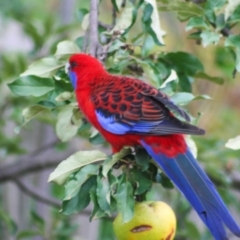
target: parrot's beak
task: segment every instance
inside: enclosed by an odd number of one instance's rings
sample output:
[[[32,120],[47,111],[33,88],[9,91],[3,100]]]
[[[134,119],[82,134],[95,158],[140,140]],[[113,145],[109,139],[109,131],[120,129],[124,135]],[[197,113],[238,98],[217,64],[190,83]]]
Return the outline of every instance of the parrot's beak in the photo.
[[[66,74],[69,74],[70,67],[70,63],[68,61],[65,66],[65,70]]]

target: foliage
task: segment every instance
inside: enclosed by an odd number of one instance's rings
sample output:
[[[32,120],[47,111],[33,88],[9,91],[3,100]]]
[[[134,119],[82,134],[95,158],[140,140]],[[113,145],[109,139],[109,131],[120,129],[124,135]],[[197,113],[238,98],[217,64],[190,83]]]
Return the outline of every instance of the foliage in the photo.
[[[240,20],[240,5],[236,5],[233,1],[217,0],[202,1],[199,5],[190,1],[166,0],[150,0],[128,1],[111,0],[117,14],[116,23],[109,28],[104,28],[99,24],[99,35],[100,43],[107,52],[105,64],[108,71],[115,74],[132,75],[142,79],[147,79],[158,88],[169,95],[176,104],[185,106],[196,100],[203,99],[212,99],[206,94],[194,95],[192,87],[196,81],[206,80],[213,84],[224,84],[223,76],[214,76],[205,71],[206,65],[192,53],[181,51],[174,52],[163,50],[165,33],[161,27],[159,19],[159,13],[168,11],[175,12],[179,20],[185,23],[185,28],[188,33],[189,42],[193,40],[205,47],[212,45],[218,46],[223,51],[222,56],[226,53],[232,56],[233,63],[230,67],[230,71],[235,77],[236,72],[240,72],[240,50],[239,37],[235,32]],[[50,176],[49,180],[64,186],[64,193],[61,212],[66,215],[75,214],[82,210],[92,202],[94,206],[90,218],[94,219],[111,216],[117,211],[122,211],[124,221],[131,219],[135,200],[141,201],[149,198],[153,194],[155,185],[162,185],[161,191],[174,188],[168,178],[156,167],[143,149],[131,150],[127,148],[111,156],[107,156],[103,152],[94,150],[76,152],[61,163]],[[15,80],[7,85],[15,95],[15,99],[29,99],[17,105],[22,110],[23,122],[17,121],[21,128],[33,119],[41,117],[49,119],[55,127],[56,133],[61,141],[67,142],[75,136],[87,139],[94,144],[106,144],[101,136],[87,123],[82,115],[78,110],[70,82],[64,68],[70,55],[84,50],[84,38],[85,32],[74,41],[66,40],[60,41],[63,35],[57,34],[67,29],[54,26],[52,18],[46,17],[43,24],[48,27],[44,28],[44,32],[39,35],[33,23],[25,23],[24,28],[27,34],[31,35],[34,44],[33,53],[38,53],[46,42],[58,43],[54,53],[54,46],[49,47],[47,57],[34,60],[24,72]],[[218,170],[206,163],[209,174],[222,189],[225,199],[227,194],[226,186],[231,188],[231,181],[222,170]],[[185,239],[189,236],[200,236],[200,231],[187,220],[179,224],[179,226],[185,224],[184,228],[179,227],[176,239]],[[78,19],[84,31],[89,28],[89,9],[79,9]],[[187,217],[190,209],[185,203],[177,202],[176,207],[177,215]],[[211,158],[212,150],[208,147],[219,143],[214,140],[211,144],[204,139],[207,143],[200,142],[200,156],[207,148],[209,155],[205,159]],[[7,149],[11,148],[13,141],[15,151],[22,151],[18,147],[18,138],[9,141],[5,138]],[[22,72],[26,66],[27,61],[20,56],[18,63]],[[18,235],[19,239],[31,235],[36,235],[36,231],[31,232],[24,232]],[[199,117],[191,116],[192,122],[196,123]],[[3,60],[5,66],[11,61],[7,58]],[[58,36],[54,41],[50,38],[54,34]],[[173,194],[173,202],[180,198]],[[235,141],[230,144],[230,148],[234,148]],[[228,203],[234,203],[234,196]],[[32,215],[36,221],[38,216]],[[40,218],[38,223],[43,224]],[[37,232],[43,229],[42,225]],[[0,136],[4,134],[0,130]],[[203,50],[207,52],[207,47]],[[222,68],[221,63],[218,68]]]

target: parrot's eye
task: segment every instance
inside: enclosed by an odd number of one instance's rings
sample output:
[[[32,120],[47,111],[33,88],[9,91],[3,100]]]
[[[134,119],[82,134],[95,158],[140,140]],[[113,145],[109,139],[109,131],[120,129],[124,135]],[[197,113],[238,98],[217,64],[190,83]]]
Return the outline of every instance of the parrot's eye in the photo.
[[[70,64],[71,68],[73,68],[77,66],[78,64],[75,62],[71,62]]]

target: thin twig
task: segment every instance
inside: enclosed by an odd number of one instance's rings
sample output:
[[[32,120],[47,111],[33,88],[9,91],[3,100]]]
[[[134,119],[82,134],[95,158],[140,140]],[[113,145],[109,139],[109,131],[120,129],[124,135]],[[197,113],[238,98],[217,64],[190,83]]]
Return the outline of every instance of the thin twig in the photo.
[[[18,178],[15,178],[14,181],[14,183],[18,186],[21,191],[30,196],[36,200],[51,206],[59,208],[61,207],[61,202],[58,200],[50,196],[48,196],[42,192],[39,192],[39,189],[34,186],[32,186],[23,181]]]
[[[98,0],[91,0],[90,5],[90,20],[89,27],[90,39],[89,52],[91,55],[96,57],[97,55],[97,50],[99,46],[98,35]]]

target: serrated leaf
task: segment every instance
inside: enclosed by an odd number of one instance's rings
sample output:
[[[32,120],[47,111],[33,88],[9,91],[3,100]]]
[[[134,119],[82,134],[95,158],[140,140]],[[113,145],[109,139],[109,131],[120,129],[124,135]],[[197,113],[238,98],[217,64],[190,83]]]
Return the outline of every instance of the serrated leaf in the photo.
[[[223,78],[219,77],[212,77],[203,72],[199,72],[193,77],[198,78],[200,78],[206,80],[219,84],[223,84],[224,82]]]
[[[52,57],[46,57],[48,58],[43,58],[34,62],[29,66],[27,70],[20,75],[22,77],[31,75],[48,78],[53,76],[57,70],[65,65],[65,63],[61,62],[56,59]]]
[[[16,94],[22,96],[31,96],[38,97],[46,94],[54,89],[55,85],[53,80],[48,78],[42,78],[35,76],[29,75],[31,76],[21,77],[17,79],[13,82],[9,84],[8,85],[11,91]]]
[[[200,36],[202,40],[202,44],[204,48],[205,47],[209,45],[210,44],[217,44],[219,41],[221,37],[221,34],[215,32],[209,31],[205,30],[207,31],[202,31],[202,34],[201,32]]]
[[[39,113],[43,113],[45,111],[49,109],[40,105],[33,105],[33,106],[23,109],[22,114],[22,115],[24,119],[24,124],[25,124],[38,115]]]
[[[61,212],[66,215],[70,215],[75,214],[79,212],[85,208],[90,202],[90,189],[96,185],[96,176],[92,176],[85,182],[84,182],[80,189],[79,193],[74,197],[69,200],[63,201],[62,205],[62,209]]]
[[[56,132],[57,136],[61,139],[61,141],[65,142],[69,140],[73,137],[75,136],[78,131],[79,126],[80,128],[81,122],[75,122],[75,124],[72,120],[73,114],[73,110],[76,108],[73,106],[68,105],[63,107],[62,107],[58,114],[58,117],[56,125]]]
[[[58,58],[64,57],[68,57],[73,54],[81,52],[80,51],[80,50],[77,45],[73,42],[68,40],[64,41],[63,41],[59,43],[58,42],[57,49],[55,55]]]
[[[97,175],[98,173],[98,165],[89,164],[83,167],[75,174],[74,179],[72,179],[65,184],[65,195],[63,200],[69,200],[77,195],[82,185],[93,175]]]
[[[230,139],[229,139],[225,145],[225,147],[229,148],[233,150],[239,150],[240,148],[240,135],[234,138]]]
[[[117,191],[114,197],[116,199],[117,205],[119,211],[122,215],[123,223],[125,223],[131,220],[133,216],[134,212],[134,206],[133,189],[131,183],[125,180],[118,185]]]
[[[50,175],[48,181],[52,181],[58,183],[56,184],[62,185],[66,180],[68,176],[82,167],[88,164],[96,162],[105,160],[107,156],[106,154],[97,150],[92,150],[94,151],[80,151],[75,153],[65,160],[60,163],[57,167]]]
[[[97,178],[97,190],[96,188],[97,199],[99,206],[103,212],[110,216],[111,211],[110,210],[110,187],[108,182],[107,179],[104,179],[99,176]]]
[[[130,154],[131,153],[131,149],[129,148],[124,148],[119,152],[114,154],[110,157],[109,157],[104,161],[103,166],[102,173],[104,177],[107,177],[107,175],[109,171],[115,163],[124,157]]]

